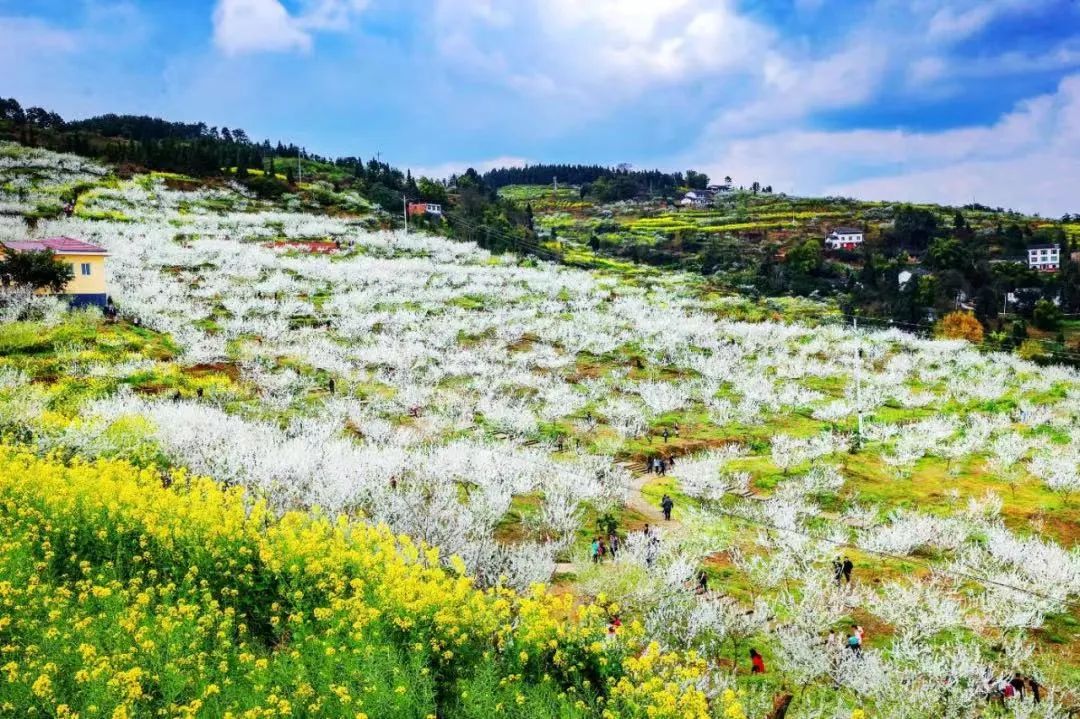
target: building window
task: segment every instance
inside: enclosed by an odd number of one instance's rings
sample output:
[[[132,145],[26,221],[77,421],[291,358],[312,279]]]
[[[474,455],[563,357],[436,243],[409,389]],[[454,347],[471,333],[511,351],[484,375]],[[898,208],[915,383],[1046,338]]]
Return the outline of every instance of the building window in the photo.
[[[82,276],[91,276],[91,263],[81,263],[81,272]]]

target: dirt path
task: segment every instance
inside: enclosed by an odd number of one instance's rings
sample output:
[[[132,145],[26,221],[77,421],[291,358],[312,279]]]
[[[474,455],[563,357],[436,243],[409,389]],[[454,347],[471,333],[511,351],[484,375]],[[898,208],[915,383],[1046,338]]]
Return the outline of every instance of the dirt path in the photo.
[[[686,528],[676,517],[669,521],[664,519],[661,509],[648,501],[643,493],[644,487],[658,475],[642,472],[643,466],[625,463],[623,464],[631,473],[633,478],[628,487],[628,492],[625,506],[642,516],[651,525],[655,525],[662,528],[667,535],[679,534]],[[555,565],[555,574],[569,574],[575,572],[576,562],[562,562]],[[678,508],[674,511],[677,515]]]

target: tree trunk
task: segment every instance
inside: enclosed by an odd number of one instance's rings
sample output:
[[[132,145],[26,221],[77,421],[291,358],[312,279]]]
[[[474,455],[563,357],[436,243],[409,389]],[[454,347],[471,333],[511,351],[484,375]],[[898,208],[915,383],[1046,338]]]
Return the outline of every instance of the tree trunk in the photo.
[[[793,699],[793,695],[789,692],[784,692],[775,696],[772,711],[767,715],[766,719],[784,719],[787,713],[789,707]]]

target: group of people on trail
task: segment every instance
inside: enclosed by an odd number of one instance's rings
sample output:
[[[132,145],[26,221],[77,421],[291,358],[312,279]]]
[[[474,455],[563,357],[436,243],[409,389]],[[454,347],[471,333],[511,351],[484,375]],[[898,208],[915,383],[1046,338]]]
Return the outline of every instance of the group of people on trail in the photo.
[[[852,624],[848,633],[841,644],[841,639],[835,630],[830,632],[824,643],[826,647],[831,650],[838,650],[841,646],[845,647],[858,657],[862,656],[862,649],[865,639],[865,629],[860,625],[856,624]]]
[[[846,556],[842,557],[838,556],[832,561],[832,566],[835,583],[839,586],[842,584],[850,584],[854,565],[850,558]]]
[[[1042,687],[1033,676],[1025,677],[1017,671],[1012,678],[1002,678],[994,684],[991,694],[992,698],[996,698],[1004,705],[1007,700],[1015,698],[1023,699],[1026,692],[1030,691],[1031,696],[1035,704],[1039,704],[1041,700],[1041,691]]]
[[[620,544],[620,540],[617,534],[613,532],[609,534],[606,542],[600,537],[595,537],[591,545],[591,554],[593,563],[601,563],[605,557],[610,556],[612,560],[616,559]]]
[[[647,467],[649,472],[663,476],[674,467],[675,462],[673,457],[654,457],[649,460]]]

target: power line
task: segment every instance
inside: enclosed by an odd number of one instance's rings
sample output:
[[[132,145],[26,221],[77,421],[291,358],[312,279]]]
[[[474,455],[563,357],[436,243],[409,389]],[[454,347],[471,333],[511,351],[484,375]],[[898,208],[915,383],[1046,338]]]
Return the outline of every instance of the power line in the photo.
[[[841,314],[834,317],[849,321],[854,320],[876,323],[887,329],[896,328],[913,328],[925,331],[927,335],[934,330],[934,325],[898,321],[885,318],[879,318],[856,315]],[[1080,352],[1056,348],[1058,343],[1044,338],[1025,338],[1025,342],[1035,342],[1050,347],[1049,352],[1052,357],[1066,358],[1080,362]],[[988,339],[984,338],[981,342],[971,342],[976,347],[980,347],[989,351],[1007,352],[1007,350],[995,345]],[[824,320],[831,319],[827,315]]]
[[[767,521],[746,516],[729,510],[710,508],[710,512],[740,520],[751,524],[798,535],[817,541],[822,541],[840,547],[854,550],[894,560],[919,564],[937,573],[965,579],[986,585],[991,585],[1052,601],[1070,604],[1074,601],[1067,598],[1054,597],[1032,590],[964,572],[941,569],[917,558],[893,554],[888,552],[864,548],[851,543],[814,535],[804,531],[780,526]],[[811,517],[833,521],[831,518],[818,514],[810,514]]]
[[[528,240],[507,234],[497,229],[493,229],[485,225],[481,225],[448,211],[445,215],[452,223],[456,223],[460,227],[464,227],[471,234],[482,234],[489,238],[493,236],[497,239],[501,239],[515,249],[523,249],[532,254],[557,262],[563,260],[562,256],[553,251]]]

